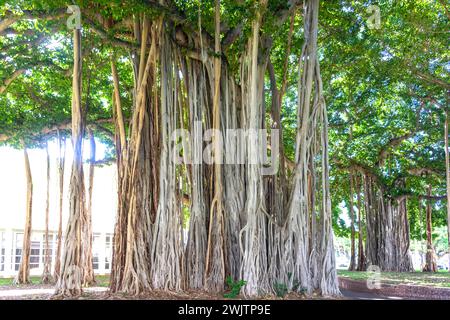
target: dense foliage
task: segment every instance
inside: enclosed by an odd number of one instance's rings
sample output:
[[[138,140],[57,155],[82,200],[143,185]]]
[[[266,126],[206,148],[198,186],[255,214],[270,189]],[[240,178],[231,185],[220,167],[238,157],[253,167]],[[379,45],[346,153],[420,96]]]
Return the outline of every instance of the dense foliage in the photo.
[[[349,207],[349,170],[371,174],[382,187],[387,198],[408,197],[408,212],[412,239],[425,238],[423,210],[428,186],[432,185],[433,205],[433,224],[440,227],[446,224],[444,141],[444,111],[448,106],[450,63],[448,45],[449,6],[443,1],[419,0],[385,0],[377,1],[329,0],[321,2],[319,40],[319,54],[329,117],[331,184],[334,230],[337,235],[349,235],[350,229],[342,219],[342,207]],[[45,140],[56,134],[56,129],[69,133],[71,117],[71,85],[72,51],[71,33],[66,26],[66,1],[16,1],[0,5],[0,143],[21,147],[42,147]],[[166,14],[172,17],[174,29],[196,30],[200,24],[210,35],[214,35],[214,1],[173,1],[166,7],[149,0],[98,1],[74,1],[81,8],[83,29],[83,107],[86,111],[86,122],[102,140],[113,148],[112,138],[114,133],[112,100],[113,90],[110,63],[111,53],[117,58],[124,115],[127,120],[131,116],[133,82],[128,49],[138,47],[124,25],[131,14],[146,12],[150,15]],[[294,160],[296,134],[298,62],[303,43],[301,1],[270,0],[266,9],[268,13],[261,29],[261,42],[273,43],[270,53],[270,61],[278,84],[286,77],[286,92],[281,107],[284,148],[288,162]],[[258,5],[257,1],[226,0],[221,3],[221,22],[222,54],[237,79],[240,58],[251,32],[251,23]],[[369,29],[367,21],[373,13],[366,10],[372,4],[380,7],[381,28]],[[270,109],[272,96],[270,78],[267,74],[265,84],[266,109]],[[293,19],[281,19],[292,2],[299,2]],[[183,50],[191,50],[188,42]]]

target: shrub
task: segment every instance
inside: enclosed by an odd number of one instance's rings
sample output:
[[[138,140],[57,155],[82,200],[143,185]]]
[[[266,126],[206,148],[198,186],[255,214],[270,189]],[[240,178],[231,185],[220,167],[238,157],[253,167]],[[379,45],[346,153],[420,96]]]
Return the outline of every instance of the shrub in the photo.
[[[284,283],[277,283],[279,282],[275,283],[274,288],[275,292],[277,296],[278,297],[282,298],[288,293],[288,289],[286,284]]]
[[[230,292],[225,294],[224,295],[225,298],[235,298],[239,295],[241,288],[247,284],[247,282],[243,280],[234,281],[231,277],[232,276],[228,276],[226,279],[226,282],[229,288],[230,288]]]

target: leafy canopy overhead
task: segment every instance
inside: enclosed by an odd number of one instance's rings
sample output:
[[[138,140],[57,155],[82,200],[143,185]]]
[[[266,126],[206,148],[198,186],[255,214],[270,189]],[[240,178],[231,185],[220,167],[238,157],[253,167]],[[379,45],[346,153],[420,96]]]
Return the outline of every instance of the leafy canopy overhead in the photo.
[[[448,104],[450,66],[448,44],[449,7],[445,1],[417,0],[393,1],[372,1],[321,1],[319,43],[319,51],[330,124],[331,185],[336,229],[340,226],[336,219],[340,212],[339,204],[348,199],[349,189],[348,171],[353,168],[374,175],[387,196],[423,195],[431,183],[435,195],[445,195],[445,176],[443,143],[444,111]],[[0,143],[21,147],[25,144],[38,147],[58,130],[70,133],[71,102],[72,34],[67,28],[67,1],[16,1],[0,4]],[[83,41],[83,106],[87,111],[86,122],[104,142],[111,144],[113,133],[111,55],[117,62],[124,114],[127,119],[131,115],[133,78],[130,54],[137,47],[132,32],[133,15],[145,13],[151,17],[165,15],[172,23],[174,37],[179,29],[185,33],[198,32],[200,27],[208,40],[214,33],[214,1],[174,0],[165,5],[149,0],[98,0],[94,1],[74,1],[81,9]],[[272,43],[269,55],[278,88],[283,80],[287,58],[286,89],[281,108],[281,119],[286,157],[293,160],[296,133],[298,61],[303,43],[302,1],[270,0],[265,11],[261,30],[262,40]],[[221,5],[221,20],[222,57],[237,77],[240,58],[250,31],[258,1],[222,0]],[[382,23],[379,29],[368,29],[367,21],[371,13],[366,10],[371,5],[379,5]],[[444,205],[438,201],[436,224],[444,223]],[[266,106],[270,109],[270,80],[266,76]],[[292,38],[288,41],[292,11],[294,15]],[[188,42],[185,46],[186,53],[192,50]],[[417,209],[418,201],[410,205]]]

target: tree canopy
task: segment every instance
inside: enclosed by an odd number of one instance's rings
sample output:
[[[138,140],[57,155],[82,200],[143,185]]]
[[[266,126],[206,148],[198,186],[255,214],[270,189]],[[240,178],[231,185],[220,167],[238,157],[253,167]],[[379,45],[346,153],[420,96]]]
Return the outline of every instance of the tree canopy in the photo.
[[[416,0],[395,1],[391,0],[329,0],[320,2],[318,41],[318,54],[328,117],[330,182],[333,225],[336,234],[347,236],[351,231],[342,220],[342,203],[348,208],[353,194],[349,173],[370,178],[386,199],[398,201],[408,199],[407,208],[412,238],[424,238],[420,212],[425,200],[433,201],[433,225],[440,226],[446,225],[444,126],[450,89],[448,44],[450,8],[446,1]],[[267,58],[267,70],[262,77],[266,126],[272,128],[282,124],[284,156],[291,175],[296,161],[296,140],[298,131],[299,63],[305,41],[303,0],[271,0],[267,1],[239,0],[224,0],[220,2],[220,52],[216,52],[214,45],[215,25],[215,1],[96,0],[73,2],[80,7],[82,30],[82,107],[85,112],[85,124],[102,142],[110,146],[110,153],[114,154],[115,133],[114,80],[111,71],[111,60],[115,61],[121,89],[119,94],[127,133],[132,135],[132,119],[137,97],[133,91],[136,79],[133,73],[141,44],[136,35],[135,17],[144,15],[155,21],[160,16],[167,20],[168,35],[179,48],[182,55],[196,61],[204,61],[203,55],[220,58],[230,77],[239,85],[245,81],[240,75],[244,53],[252,36],[255,17],[261,15],[258,62]],[[16,0],[0,6],[0,144],[22,147],[43,147],[45,142],[60,132],[70,135],[71,121],[73,50],[72,32],[65,23],[72,13],[67,13],[67,1],[24,1]],[[379,7],[381,26],[372,28],[368,22],[374,13],[372,5]],[[279,125],[270,115],[275,99],[281,96]],[[159,76],[151,80],[158,84],[165,80]],[[192,33],[200,34],[199,41],[190,37]],[[433,194],[426,194],[430,185]]]

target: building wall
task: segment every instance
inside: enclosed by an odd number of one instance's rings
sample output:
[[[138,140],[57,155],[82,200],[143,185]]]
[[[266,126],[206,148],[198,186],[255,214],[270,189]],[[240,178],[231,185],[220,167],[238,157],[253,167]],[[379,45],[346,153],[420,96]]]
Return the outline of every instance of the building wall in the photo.
[[[22,248],[23,230],[15,229],[0,229],[0,277],[5,278],[13,277],[17,275],[22,256]],[[112,250],[112,245],[113,233],[93,233],[93,265],[95,274],[108,274],[111,268]],[[33,231],[31,239],[30,270],[30,275],[35,276],[40,276],[43,272],[45,252],[46,252],[45,243],[45,235],[44,231]],[[49,253],[51,257],[51,269],[53,274],[54,264],[56,260],[57,235],[56,231],[49,231]],[[61,244],[64,246],[64,237]]]
[[[22,237],[26,214],[26,180],[24,166],[23,151],[7,147],[0,147],[0,277],[8,277],[15,276],[21,259]],[[117,178],[115,165],[95,167],[92,210],[93,250],[96,259],[94,264],[97,273],[108,273],[110,268],[111,246],[117,206]],[[41,149],[30,149],[29,152],[33,182],[32,241],[32,249],[30,261],[30,275],[41,275],[43,270],[44,252],[44,237],[47,181],[46,180],[46,151]],[[52,255],[52,272],[55,259],[54,255],[56,251],[56,232],[59,222],[59,179],[56,160],[59,153],[55,140],[49,141],[50,165],[50,195],[49,224],[51,244],[49,249]],[[62,223],[64,236],[69,214],[69,184],[71,172],[72,154],[71,142],[67,139],[67,147],[65,169],[63,203],[63,219]],[[102,159],[105,155],[105,146],[97,140],[97,159]],[[86,192],[88,188],[88,181],[89,165],[85,163],[84,167]],[[89,143],[85,143],[85,157],[89,156]]]
[[[0,147],[0,229],[23,229],[25,224],[26,210],[26,195],[27,189],[22,150],[17,150],[7,147]],[[93,232],[113,232],[114,228],[117,204],[117,171],[116,164],[95,168],[94,179],[92,211]],[[47,188],[46,173],[46,154],[44,150],[38,149],[30,149],[29,153],[33,183],[32,224],[33,230],[45,230],[46,193]],[[56,160],[57,154],[55,142],[51,141],[49,145],[51,163],[50,164],[50,192],[49,225],[50,230],[57,230],[59,222],[59,177]],[[69,139],[65,167],[63,202],[63,229],[67,225],[69,210],[69,185],[71,173],[72,155]],[[88,189],[88,181],[89,165],[85,163],[84,168],[86,193]],[[104,148],[102,144],[98,143],[98,151]],[[101,154],[96,158],[101,159]],[[86,148],[90,145],[85,143]]]

